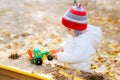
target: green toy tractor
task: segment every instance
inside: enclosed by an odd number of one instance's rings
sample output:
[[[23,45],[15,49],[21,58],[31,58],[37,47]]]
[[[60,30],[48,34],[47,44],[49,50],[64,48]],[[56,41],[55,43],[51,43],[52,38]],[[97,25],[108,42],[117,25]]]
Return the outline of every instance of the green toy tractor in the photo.
[[[49,61],[53,60],[53,57],[50,55],[55,53],[55,50],[52,50],[48,52],[49,51],[42,51],[38,49],[33,49],[35,50],[28,49],[27,52],[30,58],[31,63],[34,64],[38,65],[42,65],[44,59],[45,61],[46,57]]]

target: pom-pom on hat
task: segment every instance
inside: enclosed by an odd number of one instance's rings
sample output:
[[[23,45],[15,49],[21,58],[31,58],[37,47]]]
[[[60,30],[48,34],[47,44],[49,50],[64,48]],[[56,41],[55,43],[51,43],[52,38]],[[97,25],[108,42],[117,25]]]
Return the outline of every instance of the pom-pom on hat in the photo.
[[[62,19],[62,23],[65,27],[70,28],[76,30],[80,30],[81,31],[86,29],[88,24],[88,17],[87,13],[84,8],[83,9],[80,3],[78,3],[74,6],[70,9],[71,10],[66,11]]]

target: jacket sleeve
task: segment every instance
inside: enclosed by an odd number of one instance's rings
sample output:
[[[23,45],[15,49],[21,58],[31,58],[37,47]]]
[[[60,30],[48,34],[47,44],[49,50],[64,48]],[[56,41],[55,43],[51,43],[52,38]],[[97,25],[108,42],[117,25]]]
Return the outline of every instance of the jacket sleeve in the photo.
[[[62,63],[68,63],[68,64],[76,64],[76,63],[79,63],[85,61],[89,56],[91,56],[91,54],[87,54],[86,52],[88,52],[88,48],[87,47],[89,46],[90,47],[92,48],[90,45],[87,44],[88,44],[81,41],[81,43],[79,45],[77,45],[73,48],[72,52],[68,53],[68,52],[59,52],[59,53],[57,53],[57,58],[59,62],[62,62]],[[91,49],[91,51],[89,51],[90,53],[92,52],[93,53],[93,49]],[[87,44],[87,47],[86,47],[86,44]],[[90,48],[89,48],[90,49]]]

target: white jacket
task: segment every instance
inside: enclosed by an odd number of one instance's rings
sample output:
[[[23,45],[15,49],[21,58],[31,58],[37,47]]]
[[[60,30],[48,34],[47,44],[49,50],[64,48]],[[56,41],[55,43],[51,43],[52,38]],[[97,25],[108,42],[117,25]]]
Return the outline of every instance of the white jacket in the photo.
[[[58,61],[60,62],[69,64],[70,66],[76,69],[77,69],[88,72],[90,71],[91,59],[94,55],[96,52],[96,48],[98,47],[100,40],[101,42],[102,37],[102,33],[100,28],[98,27],[96,27],[92,25],[88,25],[87,31],[77,37],[73,38],[74,37],[70,37],[64,42],[63,46],[64,48],[64,52],[59,52],[56,54],[57,56]]]

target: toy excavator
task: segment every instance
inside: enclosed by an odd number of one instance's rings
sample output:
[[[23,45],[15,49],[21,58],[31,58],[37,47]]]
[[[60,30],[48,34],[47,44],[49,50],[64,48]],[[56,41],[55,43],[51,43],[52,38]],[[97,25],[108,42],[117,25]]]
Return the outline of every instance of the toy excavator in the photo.
[[[55,54],[57,52],[55,50],[51,50],[48,52],[49,51],[44,51],[37,49],[31,50],[33,49],[29,49],[28,48],[27,53],[29,56],[30,60],[32,64],[41,65],[42,65],[44,59],[45,61],[46,57],[49,61],[53,60],[53,56],[52,58],[51,54]]]

